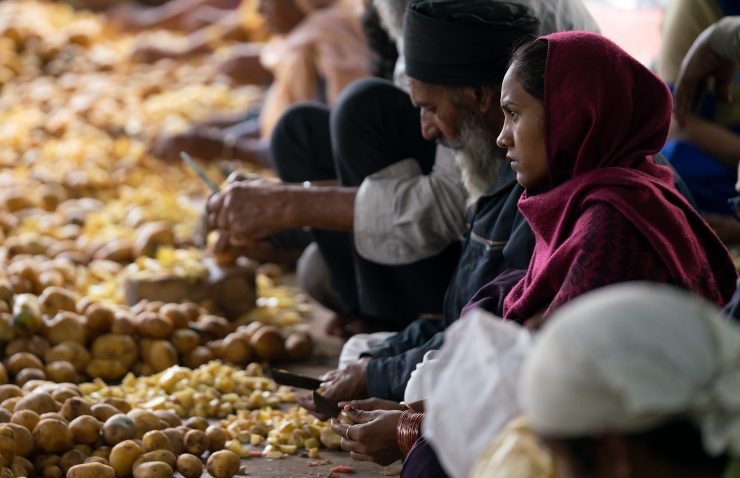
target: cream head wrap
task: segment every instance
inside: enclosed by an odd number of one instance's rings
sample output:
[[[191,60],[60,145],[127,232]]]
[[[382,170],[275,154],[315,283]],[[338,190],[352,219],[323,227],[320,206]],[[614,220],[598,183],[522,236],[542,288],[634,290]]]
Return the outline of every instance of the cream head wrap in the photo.
[[[563,307],[551,317],[538,339],[524,366],[520,389],[523,411],[535,430],[542,435],[560,438],[582,437],[606,431],[621,433],[645,432],[675,417],[691,418],[701,431],[706,451],[715,456],[726,452],[733,456],[740,456],[740,327],[721,316],[717,308],[682,291],[666,286],[644,283],[631,283],[605,288],[586,295]]]

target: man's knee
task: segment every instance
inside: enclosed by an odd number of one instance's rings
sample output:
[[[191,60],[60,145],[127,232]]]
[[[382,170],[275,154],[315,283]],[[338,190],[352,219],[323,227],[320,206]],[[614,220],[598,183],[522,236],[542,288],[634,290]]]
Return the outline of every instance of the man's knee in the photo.
[[[340,95],[331,113],[331,126],[333,134],[342,134],[349,128],[355,128],[368,121],[372,121],[380,118],[384,112],[390,111],[407,102],[411,107],[408,94],[389,81],[375,78],[366,78],[354,82],[344,89]]]
[[[270,147],[274,161],[276,170],[281,180],[288,182],[297,182],[305,180],[300,167],[296,169],[297,151],[308,151],[315,147],[315,141],[318,133],[316,129],[323,127],[327,130],[324,134],[328,137],[328,123],[329,113],[325,106],[312,103],[302,103],[288,108],[275,125],[270,140]]]

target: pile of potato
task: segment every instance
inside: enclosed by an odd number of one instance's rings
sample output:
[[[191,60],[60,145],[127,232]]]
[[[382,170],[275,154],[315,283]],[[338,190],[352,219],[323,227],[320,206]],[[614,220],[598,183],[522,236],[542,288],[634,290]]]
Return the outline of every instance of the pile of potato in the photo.
[[[111,398],[97,402],[87,401],[76,386],[69,384],[40,383],[21,389],[14,385],[0,385],[0,421],[5,422],[0,425],[0,477],[41,476],[47,478],[126,478],[171,478],[176,470],[187,478],[199,478],[205,467],[214,478],[231,478],[239,471],[240,457],[230,450],[224,450],[230,432],[217,425],[210,425],[203,419],[182,420],[176,413],[166,410],[150,411],[132,408],[126,400]],[[208,459],[204,468],[203,459],[206,455]]]
[[[4,346],[5,365],[0,364],[0,384],[13,380],[18,386],[32,380],[78,383],[83,376],[111,381],[120,380],[131,371],[141,376],[158,373],[178,364],[196,368],[215,359],[237,365],[245,365],[254,360],[304,360],[311,356],[313,347],[310,335],[296,330],[284,338],[282,330],[259,322],[237,327],[222,317],[209,314],[207,310],[193,303],[171,304],[143,301],[133,307],[113,306],[84,299],[78,300],[73,292],[57,286],[47,287],[39,297],[28,293],[14,295],[10,287],[0,283],[0,347]]]

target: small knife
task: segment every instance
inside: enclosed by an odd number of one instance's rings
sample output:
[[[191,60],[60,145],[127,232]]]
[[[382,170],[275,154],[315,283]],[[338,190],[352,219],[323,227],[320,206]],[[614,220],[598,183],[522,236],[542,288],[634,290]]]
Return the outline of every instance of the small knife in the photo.
[[[191,156],[185,151],[181,151],[180,154],[181,159],[190,166],[190,167],[196,174],[207,186],[213,193],[217,193],[221,191],[219,187],[211,178],[209,178],[201,166],[197,164]]]
[[[304,389],[311,390],[316,410],[324,415],[335,416],[341,411],[336,403],[326,398],[317,390],[323,382],[321,380],[310,377],[294,374],[282,369],[270,369],[269,374],[274,381],[279,384]]]

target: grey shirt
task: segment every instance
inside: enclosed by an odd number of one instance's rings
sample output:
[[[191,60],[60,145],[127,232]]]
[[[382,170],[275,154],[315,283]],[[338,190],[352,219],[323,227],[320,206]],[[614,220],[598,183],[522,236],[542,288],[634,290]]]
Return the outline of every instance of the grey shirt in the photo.
[[[371,261],[387,265],[400,265],[415,262],[440,253],[451,243],[459,239],[465,228],[465,216],[467,195],[456,159],[452,152],[440,146],[437,150],[434,168],[429,174],[423,175],[417,161],[410,158],[390,166],[366,178],[359,190],[355,205],[354,236],[355,247],[361,256]],[[581,0],[512,0],[528,7],[541,23],[540,34],[546,34],[558,31],[574,30],[599,31],[595,22]],[[394,83],[406,91],[405,77],[403,73],[403,58],[399,57]]]

